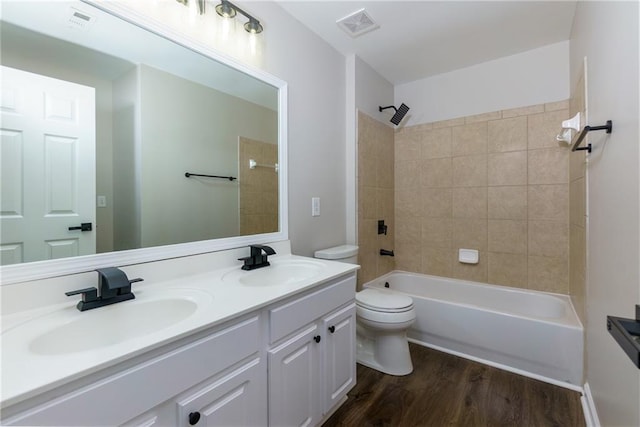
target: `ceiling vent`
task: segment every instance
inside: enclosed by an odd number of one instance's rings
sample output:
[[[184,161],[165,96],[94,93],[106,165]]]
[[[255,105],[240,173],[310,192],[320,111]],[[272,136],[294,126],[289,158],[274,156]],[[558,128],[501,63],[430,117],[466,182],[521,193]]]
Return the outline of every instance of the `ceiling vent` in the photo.
[[[366,33],[379,28],[379,26],[369,15],[364,8],[344,17],[336,21],[337,25],[349,35],[354,38],[358,37]]]
[[[70,6],[68,13],[68,19],[67,23],[69,27],[84,31],[88,31],[91,25],[95,22],[95,18],[85,12]]]

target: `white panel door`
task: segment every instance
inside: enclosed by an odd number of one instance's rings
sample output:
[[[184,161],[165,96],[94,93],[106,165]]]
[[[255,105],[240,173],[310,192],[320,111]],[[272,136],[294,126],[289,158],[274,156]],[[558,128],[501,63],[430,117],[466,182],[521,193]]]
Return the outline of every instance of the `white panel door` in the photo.
[[[324,346],[324,402],[324,414],[333,407],[356,385],[356,311],[354,303],[324,318],[323,323],[326,339]]]
[[[1,183],[0,218],[0,265],[60,258],[95,253],[95,231],[68,230],[89,222],[95,230],[95,90],[92,88],[3,66],[0,74],[2,89],[0,104],[1,119],[0,134]]]
[[[268,359],[269,379],[269,425],[290,427],[297,426],[315,426],[320,420],[321,405],[319,392],[322,388],[319,382],[320,367],[319,348],[320,334],[315,324],[275,349],[269,351]]]

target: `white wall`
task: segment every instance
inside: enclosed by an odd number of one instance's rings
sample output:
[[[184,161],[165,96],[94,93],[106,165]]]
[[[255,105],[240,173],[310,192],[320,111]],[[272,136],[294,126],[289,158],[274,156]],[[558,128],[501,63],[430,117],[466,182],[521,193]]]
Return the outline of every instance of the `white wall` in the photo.
[[[136,249],[141,247],[140,200],[140,174],[141,156],[139,144],[135,143],[140,139],[138,123],[140,119],[139,92],[139,68],[135,67],[123,75],[113,81],[113,158],[118,160],[113,165],[113,195],[111,203],[114,209],[113,222],[113,236],[114,250]]]
[[[588,174],[588,247],[586,317],[586,380],[590,387],[601,424],[608,426],[640,426],[640,372],[606,330],[606,315],[634,318],[635,304],[640,304],[640,212],[639,85],[638,81],[639,71],[639,11],[638,2],[598,2],[578,2],[571,37],[571,87],[575,86],[585,55],[587,59],[587,106],[590,125],[600,125],[610,118],[613,122],[613,133],[608,137],[602,132],[591,133],[588,137],[595,148],[589,157]]]
[[[265,30],[260,36],[264,39],[263,58],[263,69],[288,82],[289,130],[288,134],[289,198],[289,234],[293,254],[311,256],[315,250],[345,243],[346,239],[345,210],[345,57],[335,50],[274,3],[259,2],[238,2],[239,6],[253,14],[264,23]],[[321,217],[311,217],[311,199],[315,196],[321,197]]]
[[[277,145],[278,137],[278,112],[144,65],[140,65],[140,90],[141,112],[140,122],[142,155],[141,193],[141,245],[147,247],[240,235],[239,214],[239,181],[195,177],[187,179],[184,172],[239,177],[239,167],[248,168],[248,164],[238,165],[239,136]]]
[[[495,111],[569,99],[569,42],[565,41],[514,55],[475,65],[470,67],[396,86],[395,91],[395,104],[403,103],[411,107],[405,125],[409,126],[424,123]]]

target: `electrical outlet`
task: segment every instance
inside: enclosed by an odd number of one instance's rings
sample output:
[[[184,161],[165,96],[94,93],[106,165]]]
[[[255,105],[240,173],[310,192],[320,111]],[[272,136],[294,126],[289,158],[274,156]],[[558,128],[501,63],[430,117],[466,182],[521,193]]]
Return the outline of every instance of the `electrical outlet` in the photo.
[[[312,200],[312,216],[317,217],[315,216],[320,216],[320,198],[318,197],[313,197]]]

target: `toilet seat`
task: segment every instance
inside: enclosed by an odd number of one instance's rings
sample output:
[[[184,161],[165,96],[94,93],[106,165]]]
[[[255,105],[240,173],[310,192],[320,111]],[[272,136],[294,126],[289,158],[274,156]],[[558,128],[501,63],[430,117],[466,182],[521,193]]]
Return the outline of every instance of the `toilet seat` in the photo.
[[[382,289],[370,288],[365,289],[356,293],[356,305],[367,310],[384,313],[401,313],[413,310],[413,301],[411,297]]]

